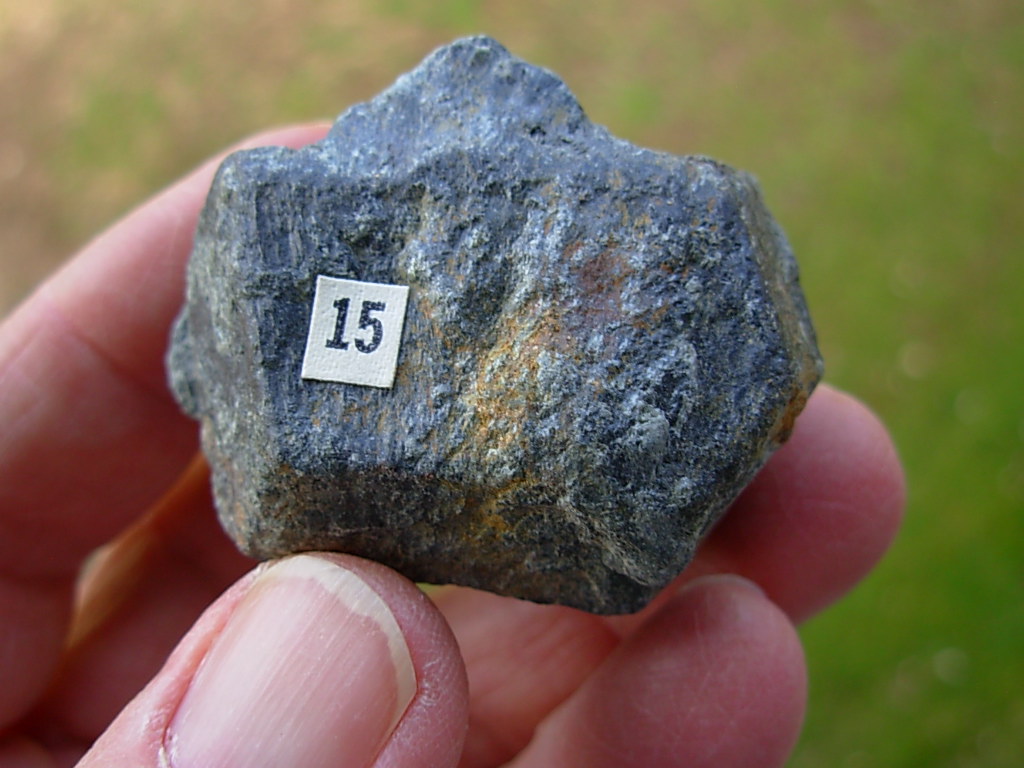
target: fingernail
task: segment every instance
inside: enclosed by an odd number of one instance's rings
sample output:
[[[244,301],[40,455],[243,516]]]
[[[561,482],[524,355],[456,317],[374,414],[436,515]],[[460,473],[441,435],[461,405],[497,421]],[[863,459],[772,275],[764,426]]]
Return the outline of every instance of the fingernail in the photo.
[[[712,583],[729,584],[743,589],[760,597],[765,597],[767,596],[763,588],[755,582],[747,578],[737,574],[727,573],[719,573],[702,577],[690,584],[704,583],[705,584]]]
[[[388,605],[361,577],[328,560],[301,554],[276,563],[258,576],[200,665],[168,729],[164,747],[166,762],[175,768],[252,768],[256,766],[301,766],[305,768],[371,765],[410,703],[416,689],[416,678],[407,644]]]

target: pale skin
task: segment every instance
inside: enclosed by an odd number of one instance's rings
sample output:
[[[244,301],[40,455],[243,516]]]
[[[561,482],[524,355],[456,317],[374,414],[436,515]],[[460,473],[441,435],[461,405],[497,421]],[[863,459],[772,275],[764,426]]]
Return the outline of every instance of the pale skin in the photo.
[[[860,402],[827,386],[819,386],[788,442],[730,509],[681,578],[640,615],[608,618],[451,587],[427,596],[386,567],[348,556],[320,555],[300,562],[324,577],[298,578],[294,559],[256,575],[216,525],[194,424],[180,413],[166,386],[163,359],[170,324],[182,301],[184,269],[195,221],[216,165],[216,159],[126,216],[49,280],[0,325],[0,646],[0,768],[79,765],[133,768],[297,765],[560,768],[758,767],[783,765],[798,736],[805,705],[806,675],[795,625],[841,598],[876,564],[896,534],[903,508],[905,481],[885,427]],[[273,649],[310,647],[287,658],[268,687],[201,686],[199,677],[221,680],[245,660],[248,679],[270,673],[254,638],[285,631],[267,618],[274,594],[299,616],[310,605],[308,634],[288,635]],[[245,757],[238,730],[217,719],[224,709],[238,710],[235,724],[275,722],[287,706],[305,712],[297,724],[256,730],[263,743],[257,757]],[[301,146],[323,137],[324,125],[270,131],[245,144]],[[352,584],[370,598],[365,616],[332,595],[350,594]],[[203,688],[222,696],[203,708],[191,691]],[[344,685],[316,694],[314,684],[334,675]],[[97,547],[116,539],[104,555],[83,564]],[[325,665],[314,674],[303,666],[316,657]]]

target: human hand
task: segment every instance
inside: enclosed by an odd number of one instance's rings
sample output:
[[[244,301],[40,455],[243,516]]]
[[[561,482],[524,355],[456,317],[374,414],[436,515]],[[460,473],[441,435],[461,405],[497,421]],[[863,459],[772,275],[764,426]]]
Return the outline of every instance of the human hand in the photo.
[[[215,522],[193,424],[179,412],[166,387],[163,360],[170,325],[183,296],[184,266],[197,216],[216,164],[212,162],[133,213],[86,248],[0,326],[0,639],[0,768],[67,765],[157,768],[375,766],[560,767],[781,766],[796,739],[804,707],[805,671],[794,624],[838,599],[872,567],[894,536],[903,506],[903,474],[885,430],[862,405],[826,386],[819,388],[785,444],[704,542],[693,564],[654,604],[635,616],[608,618],[456,588],[440,589],[429,599],[401,576],[378,564],[343,555],[302,555],[257,568],[236,552]],[[298,146],[322,137],[323,126],[268,133],[247,143]]]

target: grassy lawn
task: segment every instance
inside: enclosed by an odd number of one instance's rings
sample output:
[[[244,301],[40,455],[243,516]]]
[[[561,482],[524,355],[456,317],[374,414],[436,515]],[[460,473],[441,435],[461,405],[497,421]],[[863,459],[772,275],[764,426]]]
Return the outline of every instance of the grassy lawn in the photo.
[[[1024,766],[1024,421],[1024,4],[995,0],[961,2],[752,0],[511,2],[368,0],[226,0],[220,3],[92,0],[38,0],[0,5],[0,312],[11,305],[64,256],[132,204],[230,141],[271,124],[328,117],[380,90],[434,47],[464,33],[487,31],[520,55],[560,72],[593,118],[633,141],[677,152],[711,155],[754,172],[797,250],[831,381],[860,395],[882,415],[894,432],[911,481],[906,528],[888,560],[849,599],[804,627],[812,678],[809,719],[792,767],[927,766]]]

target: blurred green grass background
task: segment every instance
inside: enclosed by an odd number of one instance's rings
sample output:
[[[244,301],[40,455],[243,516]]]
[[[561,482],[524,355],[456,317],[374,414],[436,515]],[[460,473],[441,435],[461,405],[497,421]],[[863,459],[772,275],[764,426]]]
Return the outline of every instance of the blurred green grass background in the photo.
[[[841,0],[825,4],[804,0],[498,1],[243,0],[160,2],[153,0],[8,0],[0,8],[0,313],[7,310],[63,258],[126,209],[229,142],[270,125],[333,116],[352,102],[369,98],[435,47],[461,34],[484,32],[564,76],[592,118],[632,141],[678,153],[708,154],[753,172],[795,246],[831,381],[865,399],[890,424],[910,477],[907,525],[888,559],[849,599],[803,627],[811,673],[809,720],[791,766],[1024,766],[1024,250],[1024,5],[1003,0]]]

